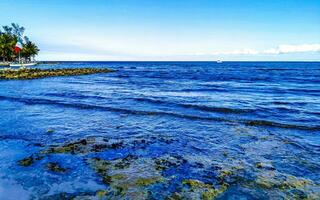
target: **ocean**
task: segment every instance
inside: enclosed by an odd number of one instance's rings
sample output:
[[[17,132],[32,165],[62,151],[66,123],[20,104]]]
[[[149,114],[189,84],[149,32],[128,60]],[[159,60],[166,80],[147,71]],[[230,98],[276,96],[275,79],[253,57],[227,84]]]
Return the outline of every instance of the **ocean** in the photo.
[[[208,62],[62,62],[57,64],[41,64],[38,68],[61,68],[86,67],[109,68],[118,70],[112,73],[65,77],[54,77],[31,80],[12,80],[0,81],[0,199],[162,199],[265,199],[300,198],[320,199],[320,62],[226,62],[222,63]]]

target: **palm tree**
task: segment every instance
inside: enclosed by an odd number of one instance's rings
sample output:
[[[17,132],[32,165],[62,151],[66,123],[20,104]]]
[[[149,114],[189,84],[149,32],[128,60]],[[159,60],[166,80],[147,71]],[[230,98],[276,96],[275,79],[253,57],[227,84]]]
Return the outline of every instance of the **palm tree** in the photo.
[[[29,62],[31,59],[32,56],[33,58],[37,55],[39,51],[39,49],[36,45],[36,44],[30,41],[28,41],[24,44],[23,45],[23,49],[22,47],[21,55],[27,59]]]
[[[17,37],[19,42],[22,43],[23,43],[23,37],[25,29],[23,26],[19,26],[17,23],[13,23],[11,24],[12,28],[12,34],[16,36]]]
[[[13,35],[6,33],[1,33],[0,36],[0,55],[5,63],[6,59],[7,61],[11,61],[14,57],[14,48],[17,42],[17,38]]]
[[[25,57],[25,59],[30,61],[32,57],[36,56],[38,54],[39,50],[35,43],[31,42],[28,37],[24,35],[25,28],[15,23],[12,23],[11,26],[3,26],[1,31],[1,26],[0,29],[0,60],[1,58],[4,62],[7,61],[11,61],[17,58],[18,55],[14,52],[15,45],[19,42],[22,44],[22,50],[20,53],[22,57]]]

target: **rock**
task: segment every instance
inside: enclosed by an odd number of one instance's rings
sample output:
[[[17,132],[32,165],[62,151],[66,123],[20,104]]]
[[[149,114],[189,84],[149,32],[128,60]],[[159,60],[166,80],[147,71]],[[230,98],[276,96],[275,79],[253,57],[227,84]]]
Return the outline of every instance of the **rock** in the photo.
[[[200,198],[204,200],[210,200],[214,199],[219,195],[223,193],[228,189],[229,185],[225,183],[222,184],[218,187],[220,188],[215,188],[214,186],[210,184],[204,183],[202,181],[191,179],[186,180],[182,181],[182,183],[189,186],[190,187],[190,191],[188,191],[192,193],[201,194],[200,197]]]
[[[156,169],[159,170],[165,170],[173,167],[176,168],[180,166],[188,161],[181,156],[166,156],[162,158],[155,159]]]
[[[61,167],[58,163],[54,162],[49,162],[46,167],[47,169],[53,172],[62,173],[67,171],[67,169]]]
[[[153,184],[159,181],[159,178],[157,177],[152,177],[150,178],[141,178],[136,181],[136,185],[139,186],[146,186],[152,184]]]
[[[106,196],[108,192],[105,190],[98,190],[97,192],[96,190],[96,195],[98,198],[102,198],[106,197]]]
[[[48,129],[47,132],[49,134],[54,133],[54,130],[52,129]]]
[[[33,164],[34,163],[34,159],[33,156],[29,156],[29,157],[23,159],[19,161],[18,162],[20,166],[28,167],[29,166]]]
[[[259,169],[263,169],[261,168],[265,169],[270,170],[275,170],[275,169],[272,165],[271,163],[266,163],[258,162],[254,165]]]
[[[182,183],[187,185],[191,187],[192,188],[212,188],[212,185],[206,184],[198,180],[188,179],[190,180],[183,180]]]
[[[84,75],[100,73],[105,73],[114,72],[114,70],[103,68],[74,68],[54,69],[47,69],[29,68],[26,68],[22,69],[16,69],[0,70],[0,79],[35,79],[48,77],[61,76],[67,76]]]

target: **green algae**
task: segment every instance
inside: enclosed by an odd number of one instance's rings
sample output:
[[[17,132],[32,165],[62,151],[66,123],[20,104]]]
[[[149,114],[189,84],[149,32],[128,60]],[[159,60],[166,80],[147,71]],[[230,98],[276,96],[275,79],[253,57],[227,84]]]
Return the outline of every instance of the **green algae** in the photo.
[[[112,175],[111,178],[113,180],[122,180],[126,178],[126,175],[122,174],[114,174],[116,175]]]
[[[108,184],[110,184],[112,182],[112,178],[108,175],[108,171],[110,167],[110,162],[105,160],[103,160],[99,158],[92,158],[89,162],[90,165],[102,178],[103,183]]]
[[[290,199],[319,199],[320,195],[319,190],[319,185],[310,180],[286,174],[283,174],[277,171],[268,170],[262,171],[258,173],[257,178],[252,186],[253,187],[259,187],[265,190],[270,191],[276,191],[286,197]]]
[[[285,189],[291,187],[286,181],[286,177],[281,174],[276,173],[278,172],[267,170],[269,171],[263,171],[259,173],[256,180],[256,184],[261,187],[267,189],[272,189],[276,188],[284,190]]]
[[[228,189],[229,185],[227,184],[223,184],[219,189],[215,189],[211,188],[206,191],[202,193],[201,198],[201,199],[205,200],[209,200],[214,199],[218,196],[223,193]]]
[[[228,189],[229,185],[225,183],[219,185],[219,188],[215,188],[213,185],[205,183],[201,181],[192,179],[182,180],[182,184],[188,185],[190,187],[190,191],[186,193],[195,193],[196,195],[200,195],[199,197],[204,200],[209,200],[214,199],[218,196],[223,193]],[[192,194],[188,194],[191,195],[192,197]]]
[[[233,171],[226,169],[221,169],[223,170],[219,170],[219,173],[218,178],[222,180],[223,180],[227,177],[233,174]]]
[[[98,158],[94,158],[87,160],[90,166],[102,179],[104,184],[110,187],[110,193],[107,194],[110,195],[114,198],[137,199],[147,199],[148,195],[149,195],[146,189],[149,186],[160,182],[164,180],[164,179],[155,168],[154,164],[152,159],[139,159],[135,156],[131,155],[125,156],[127,157],[111,160],[105,160]],[[129,163],[127,162],[131,163],[125,167],[118,167],[119,163]]]
[[[108,195],[108,191],[106,190],[100,190],[96,191],[96,192],[95,196],[99,198],[97,199],[102,199],[106,197]]]
[[[0,70],[0,80],[3,79],[35,79],[48,77],[61,76],[67,76],[86,75],[100,73],[106,73],[113,72],[114,70],[102,68],[74,68],[54,69],[48,69],[28,68],[23,68],[21,69],[12,69]]]
[[[173,194],[165,198],[165,200],[183,200],[184,199],[182,195],[180,193],[176,192],[173,193]]]
[[[84,139],[78,141],[66,144],[62,146],[57,147],[53,147],[48,150],[47,153],[57,153],[55,154],[64,153],[69,153],[73,154],[84,153],[90,151],[87,147],[88,147],[88,145],[93,143],[94,142]]]
[[[97,193],[76,195],[76,199],[86,198],[111,199],[149,199],[151,191],[158,187],[166,187],[175,181],[177,177],[174,175],[167,177],[166,172],[173,170],[180,170],[183,164],[188,164],[185,166],[198,169],[211,171],[214,175],[205,177],[208,173],[198,178],[192,179],[186,179],[179,183],[174,193],[164,195],[169,195],[166,199],[170,200],[179,199],[213,199],[217,198],[227,191],[230,185],[235,184],[245,188],[251,187],[255,190],[260,190],[264,192],[276,192],[277,195],[294,199],[317,199],[317,193],[312,191],[312,187],[317,187],[309,180],[299,178],[280,173],[274,169],[269,160],[258,158],[249,163],[227,156],[228,164],[208,161],[200,159],[194,160],[187,155],[179,156],[166,155],[155,158],[147,158],[139,157],[130,154],[124,157],[110,160],[110,159],[105,160],[101,158],[90,156],[101,156],[95,153],[112,149],[118,149],[130,146],[130,148],[141,148],[152,143],[148,140],[129,140],[130,142],[122,142],[127,140],[123,140],[120,142],[115,142],[111,139],[107,139],[100,140],[92,137],[75,141],[58,146],[53,146],[48,150],[42,151],[43,154],[60,153],[83,154],[88,153],[88,155],[83,155],[89,165],[97,175],[98,180],[103,182],[106,186],[107,190],[95,191]],[[35,153],[33,157],[35,161],[37,157]],[[247,177],[248,171],[252,177]],[[199,180],[210,180],[207,182],[203,182]]]
[[[158,182],[161,180],[157,177],[152,177],[150,178],[141,178],[136,181],[136,185],[139,186],[147,186]]]
[[[190,180],[183,180],[182,183],[187,185],[191,187],[192,188],[212,188],[212,185],[208,184],[206,184],[198,180],[188,179]]]
[[[187,161],[187,160],[180,156],[163,156],[165,157],[158,158],[154,161],[156,169],[160,171],[166,170],[170,168],[176,168],[188,162]]]
[[[138,157],[133,155],[129,155],[121,159],[118,159],[114,166],[115,169],[124,169],[130,167],[130,165],[132,162],[133,161],[137,159],[138,159]]]
[[[52,147],[47,150],[46,150],[41,153],[48,154],[83,154],[100,152],[111,149],[119,149],[123,147],[123,142],[120,142],[108,143],[104,141],[96,141],[96,138],[92,137],[87,138],[83,139],[73,142],[67,143],[61,146]]]

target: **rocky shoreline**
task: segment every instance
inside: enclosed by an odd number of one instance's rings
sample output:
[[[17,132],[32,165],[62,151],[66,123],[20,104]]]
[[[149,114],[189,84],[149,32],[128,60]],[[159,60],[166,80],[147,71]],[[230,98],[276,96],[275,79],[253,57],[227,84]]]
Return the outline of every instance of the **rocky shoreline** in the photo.
[[[13,69],[8,68],[0,70],[0,80],[19,80],[32,79],[36,79],[48,77],[65,76],[87,75],[91,74],[104,73],[114,72],[114,70],[105,68],[75,68],[53,69],[45,69],[33,68]]]
[[[76,169],[68,167],[68,163],[55,161],[56,162],[49,161],[48,158],[54,155],[72,155],[82,159],[88,169],[96,175],[97,181],[106,187],[97,191],[73,193],[60,193],[52,195],[48,195],[45,199],[153,199],[155,190],[172,191],[166,196],[166,200],[193,199],[212,200],[222,196],[226,191],[239,184],[248,188],[257,188],[261,190],[278,193],[289,198],[298,199],[317,199],[317,189],[319,185],[311,180],[280,172],[269,163],[262,162],[258,162],[254,165],[237,160],[225,155],[227,159],[233,160],[233,164],[229,165],[214,162],[210,164],[201,159],[195,160],[193,156],[172,154],[168,153],[157,157],[141,156],[135,153],[138,150],[143,150],[155,144],[177,144],[179,141],[167,136],[154,136],[142,138],[116,139],[105,137],[94,137],[90,136],[85,138],[80,139],[61,144],[57,144],[48,146],[24,158],[16,163],[23,168],[31,168],[39,166],[43,167],[50,173],[59,176],[70,173]],[[131,149],[126,154],[114,157],[109,157],[103,156],[106,151],[121,151],[121,149]],[[193,169],[203,172],[195,176]],[[189,172],[184,175],[180,174],[186,170]],[[39,144],[39,146],[45,147],[44,145]]]

